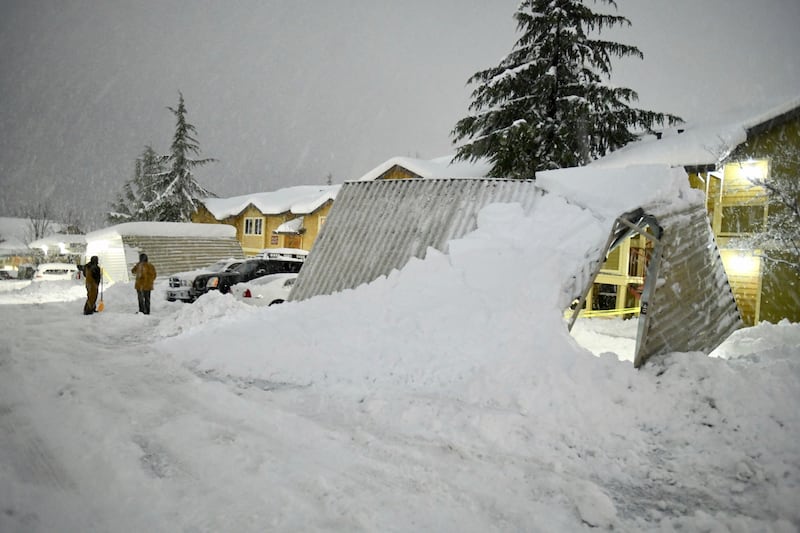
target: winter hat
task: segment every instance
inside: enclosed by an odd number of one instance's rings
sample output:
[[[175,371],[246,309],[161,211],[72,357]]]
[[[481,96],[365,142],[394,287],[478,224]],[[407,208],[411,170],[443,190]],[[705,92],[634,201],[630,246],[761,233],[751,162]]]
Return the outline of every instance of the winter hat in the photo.
[[[139,257],[140,262],[146,262],[148,261],[148,257],[145,253],[141,253]]]
[[[97,264],[99,260],[98,257],[99,256],[91,256],[90,261],[91,264]]]

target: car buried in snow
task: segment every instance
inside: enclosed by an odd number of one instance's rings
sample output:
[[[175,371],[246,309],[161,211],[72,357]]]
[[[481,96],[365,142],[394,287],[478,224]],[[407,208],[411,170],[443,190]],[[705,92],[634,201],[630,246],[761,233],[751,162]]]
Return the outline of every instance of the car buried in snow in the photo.
[[[270,274],[256,278],[248,282],[243,282],[232,286],[230,292],[237,300],[251,305],[260,306],[270,306],[282,303],[287,300],[298,275],[297,273],[278,273],[276,274]]]
[[[231,258],[217,261],[201,269],[172,274],[169,278],[165,297],[169,301],[193,302],[196,298],[192,291],[193,282],[197,276],[231,270],[243,262],[243,259],[237,259]]]
[[[239,283],[246,282],[268,275],[283,273],[298,273],[304,264],[305,256],[299,257],[275,256],[267,259],[255,258],[246,260],[231,270],[222,272],[198,275],[194,280],[191,289],[191,294],[195,299],[215,289],[224,294],[230,292],[231,287]]]
[[[81,278],[81,273],[77,265],[69,263],[42,263],[37,266],[33,274],[32,281],[43,281],[76,280]]]

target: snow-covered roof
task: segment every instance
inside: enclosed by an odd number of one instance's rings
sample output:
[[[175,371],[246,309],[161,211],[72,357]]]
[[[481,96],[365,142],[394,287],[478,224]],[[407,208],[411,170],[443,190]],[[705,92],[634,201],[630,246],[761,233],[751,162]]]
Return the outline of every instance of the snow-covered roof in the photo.
[[[165,236],[188,237],[235,237],[237,231],[233,226],[222,224],[183,223],[173,222],[131,222],[112,226],[91,232],[86,235],[87,242],[117,236]]]
[[[31,228],[31,223],[29,218],[10,217],[0,217],[0,236],[3,240],[0,244],[0,255],[5,255],[12,254],[16,252],[27,252],[30,246],[25,242],[30,238]],[[48,230],[53,233],[63,229],[62,225],[51,221]]]
[[[599,168],[588,166],[536,172],[536,183],[538,187],[548,192],[565,198],[569,203],[590,210],[600,219],[606,219],[606,226],[622,213],[641,207],[662,204],[669,205],[671,210],[676,211],[695,203],[702,203],[703,193],[690,187],[688,177],[683,167],[664,165],[633,165],[628,167],[612,168]]]
[[[283,223],[273,232],[278,233],[284,233],[295,234],[300,233],[303,228],[304,217],[301,216]]]
[[[0,252],[9,252],[17,250],[24,250],[28,248],[25,239],[28,223],[28,219],[5,217],[0,217],[0,239],[3,239],[0,243]]]
[[[41,248],[45,246],[49,247],[53,246],[57,246],[61,244],[86,244],[86,237],[82,234],[53,234],[46,237],[30,242],[28,247],[35,248]]]
[[[800,107],[800,96],[766,111],[749,109],[742,109],[734,111],[711,122],[703,124],[688,124],[664,130],[660,139],[651,134],[638,141],[630,144],[590,164],[593,167],[619,167],[646,164],[662,164],[688,167],[714,165],[723,159],[735,148],[747,140],[748,130],[765,123]]]
[[[394,157],[384,162],[363,175],[358,181],[370,181],[374,180],[395,166],[400,166],[424,178],[478,178],[485,177],[493,166],[488,160],[481,160],[474,162],[460,160],[452,163],[453,155],[449,155],[430,160],[426,160],[407,157]]]
[[[217,220],[222,220],[228,217],[238,215],[251,204],[262,213],[266,215],[274,215],[289,212],[295,214],[310,214],[322,206],[327,202],[334,199],[341,185],[332,185],[297,186],[280,189],[275,191],[256,193],[227,198],[210,198],[202,201],[206,208]]]

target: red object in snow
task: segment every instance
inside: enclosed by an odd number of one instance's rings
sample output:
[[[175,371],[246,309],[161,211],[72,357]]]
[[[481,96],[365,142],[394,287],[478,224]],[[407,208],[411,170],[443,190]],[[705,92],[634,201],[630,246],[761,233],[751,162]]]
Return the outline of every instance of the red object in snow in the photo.
[[[252,297],[252,295],[250,290],[249,288],[244,291],[243,296],[244,298],[248,298]]]

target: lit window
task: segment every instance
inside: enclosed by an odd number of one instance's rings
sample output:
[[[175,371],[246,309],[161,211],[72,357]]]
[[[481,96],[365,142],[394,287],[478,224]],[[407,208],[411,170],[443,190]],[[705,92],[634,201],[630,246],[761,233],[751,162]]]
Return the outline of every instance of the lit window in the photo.
[[[729,236],[747,234],[762,231],[766,220],[766,211],[764,205],[731,205],[727,206],[723,205],[722,210],[722,218],[720,228],[720,234]]]

